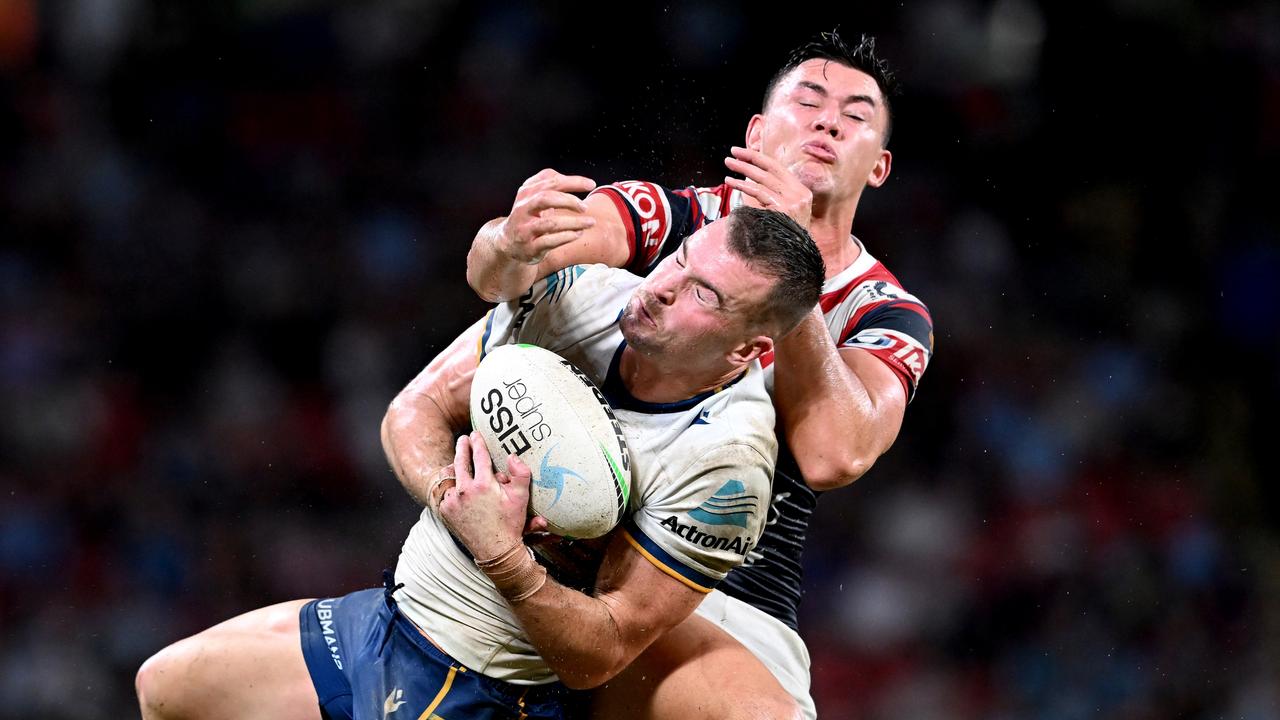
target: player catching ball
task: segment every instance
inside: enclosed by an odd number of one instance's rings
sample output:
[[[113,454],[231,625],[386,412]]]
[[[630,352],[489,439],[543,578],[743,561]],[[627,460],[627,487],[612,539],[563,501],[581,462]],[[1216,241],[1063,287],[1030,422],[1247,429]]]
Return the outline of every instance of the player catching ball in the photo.
[[[852,231],[862,192],[882,186],[890,175],[893,78],[870,37],[850,46],[832,31],[796,49],[768,83],[761,112],[748,121],[744,147],[733,147],[724,165],[738,175],[717,186],[670,189],[651,182],[628,181],[597,188],[591,179],[545,170],[530,178],[518,191],[510,214],[487,223],[477,235],[468,258],[468,280],[488,301],[520,297],[538,279],[570,264],[602,262],[644,275],[677,250],[683,238],[745,205],[780,210],[808,228],[826,263],[826,279],[819,304],[794,332],[775,338],[775,350],[762,358],[779,419],[780,452],[769,522],[759,547],[698,608],[697,614],[656,643],[617,679],[595,694],[599,717],[686,717],[692,709],[708,716],[728,716],[737,700],[773,691],[751,680],[750,669],[762,661],[809,718],[816,714],[809,693],[809,657],[798,633],[797,608],[802,592],[802,555],[808,523],[820,493],[848,485],[866,472],[897,438],[906,409],[933,354],[932,318],[923,303],[907,291]],[[584,201],[571,194],[591,191]]]
[[[821,256],[804,229],[783,213],[743,207],[724,221],[695,232],[645,278],[603,266],[566,268],[539,281],[526,297],[498,306],[445,349],[394,400],[382,427],[384,447],[398,478],[426,506],[405,541],[392,583],[338,597],[288,602],[249,612],[165,648],[144,664],[136,680],[144,719],[293,718],[300,720],[401,717],[418,718],[562,718],[565,687],[592,688],[612,678],[657,638],[684,619],[758,541],[764,526],[776,448],[775,415],[758,358],[804,317],[817,299],[824,272]],[[632,487],[622,526],[605,538],[596,562],[589,569],[590,593],[552,579],[523,542],[531,475],[514,454],[507,457],[508,475],[497,476],[480,432],[453,439],[469,427],[471,385],[481,356],[503,345],[534,344],[571,361],[608,399],[630,449]],[[777,715],[777,710],[755,703],[751,713]]]

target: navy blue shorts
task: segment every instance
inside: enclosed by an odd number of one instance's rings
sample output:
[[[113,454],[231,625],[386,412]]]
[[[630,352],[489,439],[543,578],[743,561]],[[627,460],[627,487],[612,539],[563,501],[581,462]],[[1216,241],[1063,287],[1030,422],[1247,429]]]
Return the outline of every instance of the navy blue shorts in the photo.
[[[490,678],[462,665],[430,643],[410,620],[401,614],[386,589],[368,589],[337,598],[319,599],[306,604],[300,611],[301,642],[305,661],[325,715],[333,720],[409,720],[485,718],[564,719],[566,690],[560,682],[547,685],[517,685]]]

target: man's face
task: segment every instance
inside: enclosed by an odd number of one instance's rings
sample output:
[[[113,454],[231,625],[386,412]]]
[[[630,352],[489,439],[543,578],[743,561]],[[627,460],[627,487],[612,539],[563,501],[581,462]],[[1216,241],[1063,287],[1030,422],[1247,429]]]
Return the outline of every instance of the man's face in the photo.
[[[888,118],[882,95],[874,79],[865,73],[833,61],[813,58],[796,67],[779,81],[763,114],[753,117],[748,129],[747,145],[779,160],[817,196],[840,200],[858,196],[867,184],[877,187],[887,179],[891,157],[882,145]]]
[[[633,293],[618,324],[629,345],[646,356],[662,358],[665,364],[675,364],[693,370],[715,366],[734,357],[759,334],[759,322],[753,318],[763,308],[774,281],[750,268],[747,263],[727,249],[726,242],[730,219],[708,225],[687,239],[677,251],[662,261]]]

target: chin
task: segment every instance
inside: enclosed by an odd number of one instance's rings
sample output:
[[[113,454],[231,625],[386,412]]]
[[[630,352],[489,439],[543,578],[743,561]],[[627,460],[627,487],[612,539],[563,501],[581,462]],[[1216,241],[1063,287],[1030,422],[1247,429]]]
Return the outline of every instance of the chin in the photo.
[[[655,353],[655,344],[652,338],[646,335],[634,313],[629,310],[619,319],[618,327],[624,339],[631,348],[645,355],[651,355]]]
[[[829,194],[835,189],[835,183],[830,173],[823,168],[815,168],[812,163],[803,163],[792,171],[806,188],[808,188],[814,195]]]

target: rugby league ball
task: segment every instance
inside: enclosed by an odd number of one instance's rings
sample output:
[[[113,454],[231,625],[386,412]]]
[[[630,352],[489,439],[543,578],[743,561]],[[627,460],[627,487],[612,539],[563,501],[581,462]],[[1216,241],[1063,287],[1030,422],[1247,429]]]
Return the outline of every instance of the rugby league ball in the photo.
[[[554,353],[532,345],[502,345],[483,357],[474,375],[470,395],[470,413],[473,428],[482,434],[496,468],[506,472],[508,455],[515,454],[531,469],[530,511],[547,519],[551,533],[571,538],[594,538],[605,534],[619,523],[627,506],[631,486],[630,461],[626,441],[610,406],[594,383],[569,362]]]

